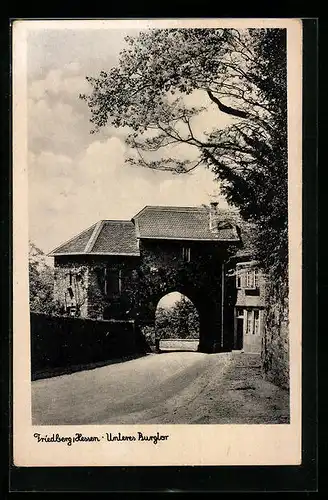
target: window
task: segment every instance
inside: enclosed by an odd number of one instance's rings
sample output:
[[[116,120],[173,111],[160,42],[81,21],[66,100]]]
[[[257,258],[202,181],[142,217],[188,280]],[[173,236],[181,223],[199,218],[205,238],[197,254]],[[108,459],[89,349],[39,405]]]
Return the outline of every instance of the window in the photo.
[[[110,296],[110,297],[118,295],[120,295],[122,287],[122,274],[121,270],[117,269],[111,269],[105,268],[104,271],[104,292],[106,296]]]
[[[246,273],[246,283],[245,288],[254,288],[254,271],[252,270],[247,270]]]
[[[259,288],[259,273],[258,269],[249,267],[245,267],[237,266],[236,275],[236,288],[239,289],[243,288],[247,289],[254,290]]]
[[[118,273],[118,293],[121,294],[122,290],[122,270],[119,270]]]
[[[120,293],[124,292],[125,291],[130,288],[130,285],[134,277],[135,270],[130,269],[128,268],[124,268],[119,271],[119,281]]]
[[[247,310],[246,313],[246,334],[251,334],[253,329],[253,318],[252,311]]]
[[[182,257],[185,263],[186,262],[190,262],[191,253],[190,251],[190,247],[183,247],[182,250]]]
[[[67,276],[67,287],[71,287],[73,283],[73,272],[71,271],[69,271],[66,276]]]
[[[236,285],[237,289],[241,289],[242,287],[242,271],[237,269],[236,276]]]
[[[74,297],[74,290],[72,289],[75,289],[74,282],[74,275],[72,271],[69,271],[67,275],[67,293],[70,300],[72,301]]]
[[[245,288],[252,289],[258,288],[259,284],[258,275],[258,270],[250,269],[249,268],[246,272],[246,279]]]
[[[257,309],[245,309],[244,312],[244,333],[247,335],[259,335],[260,333],[260,311]],[[238,308],[237,310],[237,316],[238,314]]]

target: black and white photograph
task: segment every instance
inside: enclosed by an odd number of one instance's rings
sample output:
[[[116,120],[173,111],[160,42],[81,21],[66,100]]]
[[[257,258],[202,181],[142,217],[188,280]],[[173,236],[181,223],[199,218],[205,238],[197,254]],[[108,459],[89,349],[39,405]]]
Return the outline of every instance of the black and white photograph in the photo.
[[[17,274],[14,325],[15,426],[20,437],[15,453],[17,465],[102,465],[165,464],[271,464],[300,463],[301,339],[300,335],[301,259],[301,152],[301,29],[298,20],[202,20],[15,21],[14,26],[13,64],[14,92],[14,250]]]

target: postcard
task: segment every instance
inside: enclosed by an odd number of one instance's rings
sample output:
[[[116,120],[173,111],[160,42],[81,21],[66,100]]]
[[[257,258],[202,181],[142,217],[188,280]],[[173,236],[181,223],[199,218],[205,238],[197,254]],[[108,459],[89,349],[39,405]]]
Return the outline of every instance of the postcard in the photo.
[[[17,20],[13,22],[13,428],[14,465],[24,467],[214,465],[297,465],[301,463],[302,199],[302,22],[297,19],[233,19],[51,20]]]

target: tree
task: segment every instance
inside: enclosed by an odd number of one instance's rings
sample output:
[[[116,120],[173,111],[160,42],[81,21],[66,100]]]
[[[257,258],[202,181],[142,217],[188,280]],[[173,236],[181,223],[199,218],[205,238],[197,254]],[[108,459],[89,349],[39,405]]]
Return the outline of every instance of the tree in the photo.
[[[156,314],[156,337],[159,339],[171,338],[182,339],[188,338],[199,339],[199,315],[193,303],[189,299],[183,296],[169,308],[158,307]]]
[[[121,54],[118,66],[100,73],[98,78],[87,78],[93,88],[91,94],[81,96],[90,107],[93,132],[107,124],[117,127],[128,127],[127,142],[134,152],[129,161],[134,164],[181,173],[187,173],[202,164],[212,169],[228,201],[239,209],[243,219],[257,224],[257,254],[265,269],[287,281],[287,108],[286,73],[286,31],[282,29],[250,29],[246,30],[226,29],[156,29],[140,33],[137,38],[126,37],[127,47]],[[216,107],[218,120],[217,126],[210,130],[198,130],[195,123],[200,114],[204,116],[211,105]],[[199,95],[206,97],[205,106],[188,105],[188,98]],[[189,146],[192,155],[182,158],[174,154],[177,146]],[[219,123],[223,115],[229,119],[224,127]]]
[[[29,244],[29,284],[30,306],[30,311],[38,313],[50,314],[54,311],[53,290],[53,269],[45,262],[45,255],[43,251],[39,249],[36,245],[31,242]]]

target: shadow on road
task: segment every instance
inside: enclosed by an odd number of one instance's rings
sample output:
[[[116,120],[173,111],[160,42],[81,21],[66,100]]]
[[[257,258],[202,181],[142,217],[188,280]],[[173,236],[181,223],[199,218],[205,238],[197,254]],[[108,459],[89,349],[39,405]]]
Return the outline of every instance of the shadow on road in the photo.
[[[192,352],[196,353],[198,352],[197,349],[186,349],[180,348],[182,349],[177,349],[171,348],[173,349],[160,349],[157,351],[155,352],[158,354],[163,354],[177,352],[188,352],[192,353]]]

